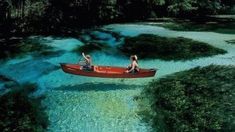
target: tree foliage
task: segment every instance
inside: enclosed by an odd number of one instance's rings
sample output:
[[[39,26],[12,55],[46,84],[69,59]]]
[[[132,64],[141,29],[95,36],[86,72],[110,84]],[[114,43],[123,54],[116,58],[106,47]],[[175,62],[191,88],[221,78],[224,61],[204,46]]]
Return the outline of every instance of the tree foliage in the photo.
[[[1,24],[6,22],[15,26],[14,28],[21,32],[48,32],[52,30],[56,32],[61,29],[67,27],[71,28],[102,24],[114,22],[127,21],[139,20],[144,19],[151,17],[162,16],[167,16],[188,17],[205,15],[216,14],[219,10],[227,8],[232,8],[234,5],[234,3],[223,0],[212,0],[208,1],[202,0],[138,0],[43,0],[39,1],[33,0],[0,0],[0,14],[1,18],[3,18],[0,22]],[[4,31],[11,30],[12,29],[5,29]]]

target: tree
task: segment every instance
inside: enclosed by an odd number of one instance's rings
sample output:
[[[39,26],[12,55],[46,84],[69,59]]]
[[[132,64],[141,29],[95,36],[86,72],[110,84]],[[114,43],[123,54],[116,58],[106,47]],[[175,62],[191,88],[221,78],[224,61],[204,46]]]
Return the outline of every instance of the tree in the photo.
[[[197,10],[197,14],[202,16],[212,14],[217,14],[218,12],[222,7],[221,1],[219,0],[212,0],[208,1],[202,0],[197,0],[195,4],[195,5],[197,9],[196,12]]]
[[[166,2],[170,5],[168,5],[168,9],[169,13],[175,16],[179,16],[179,17],[187,15],[190,11],[196,9],[193,7],[194,1],[192,0],[168,0],[168,2]]]

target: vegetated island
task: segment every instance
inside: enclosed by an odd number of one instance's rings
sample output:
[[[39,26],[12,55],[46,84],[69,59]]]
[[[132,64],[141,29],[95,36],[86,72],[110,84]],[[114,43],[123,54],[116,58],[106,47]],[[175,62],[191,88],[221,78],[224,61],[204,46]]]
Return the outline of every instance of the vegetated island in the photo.
[[[157,80],[152,81],[143,91],[142,95],[137,99],[140,103],[140,110],[139,114],[147,121],[158,131],[227,131],[235,131],[235,115],[234,111],[235,101],[235,66],[221,66],[211,65],[206,67],[197,67],[193,69],[176,73]],[[149,103],[149,109],[146,109],[142,103],[147,100]]]
[[[160,36],[148,34],[141,34],[141,35],[133,37],[127,37],[125,40],[124,44],[122,44],[119,48],[121,52],[128,56],[132,54],[136,54],[141,58],[143,59],[154,58],[166,60],[186,60],[193,59],[201,57],[205,57],[219,54],[223,54],[227,52],[222,49],[220,49],[203,42],[195,41],[191,39],[181,37],[175,38],[162,37]]]
[[[48,125],[48,118],[46,113],[45,113],[41,103],[42,98],[38,98],[30,96],[29,96],[31,92],[33,92],[36,88],[37,87],[33,84],[26,84],[22,86],[17,86],[15,85],[12,89],[11,87],[12,90],[3,95],[0,96],[0,126],[0,131],[5,132],[12,131],[26,131],[39,132],[45,132]]]

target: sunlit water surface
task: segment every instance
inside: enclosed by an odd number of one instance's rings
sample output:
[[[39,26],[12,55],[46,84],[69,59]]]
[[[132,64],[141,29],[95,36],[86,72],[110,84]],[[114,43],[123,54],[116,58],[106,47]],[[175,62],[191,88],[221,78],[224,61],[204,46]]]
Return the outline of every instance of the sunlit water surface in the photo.
[[[42,40],[40,43],[54,47],[53,50],[59,53],[55,55],[46,57],[33,57],[30,53],[23,58],[13,59],[5,62],[1,64],[0,74],[6,75],[11,78],[21,83],[28,82],[34,82],[39,85],[39,89],[36,94],[46,94],[46,99],[42,102],[46,107],[47,114],[48,112],[50,124],[48,130],[51,131],[100,132],[118,132],[129,131],[139,132],[150,131],[151,127],[147,124],[141,121],[141,117],[137,114],[138,108],[137,103],[133,98],[139,95],[144,86],[153,79],[157,79],[171,73],[189,69],[198,66],[206,66],[211,64],[226,65],[235,65],[235,45],[229,44],[225,41],[234,39],[235,35],[212,33],[214,32],[191,32],[173,31],[160,27],[141,24],[112,24],[100,28],[103,30],[110,31],[119,33],[123,36],[135,36],[144,33],[170,37],[184,37],[208,43],[214,46],[228,51],[228,53],[223,55],[219,55],[197,59],[189,61],[165,61],[157,59],[147,60],[139,60],[140,66],[147,68],[155,68],[159,69],[156,76],[154,78],[132,79],[108,79],[77,76],[64,73],[59,67],[59,63],[77,63],[81,55],[72,51],[77,47],[83,45],[83,42],[76,38],[59,38],[34,36],[30,38]],[[128,58],[118,54],[110,54],[102,52],[95,52],[91,54],[94,62],[97,65],[127,66],[129,62]],[[104,42],[113,47],[121,43],[122,39],[118,40],[108,33],[99,31],[94,31],[93,33]],[[92,38],[87,36],[88,40]]]

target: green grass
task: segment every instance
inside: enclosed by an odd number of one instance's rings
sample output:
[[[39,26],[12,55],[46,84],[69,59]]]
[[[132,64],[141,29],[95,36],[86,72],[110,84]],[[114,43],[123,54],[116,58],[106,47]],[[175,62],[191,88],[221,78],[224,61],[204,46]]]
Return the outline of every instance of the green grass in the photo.
[[[195,41],[190,39],[180,37],[178,38],[170,38],[147,34],[143,34],[135,37],[130,37],[126,38],[124,44],[119,47],[121,48],[119,48],[124,54],[128,56],[132,54],[137,54],[141,59],[156,58],[166,60],[186,60],[209,56],[226,53],[226,51],[214,47],[206,43],[202,42]]]
[[[235,66],[219,66],[212,65],[205,67],[199,67],[186,71],[184,71],[167,76],[158,80],[155,80],[148,84],[141,95],[140,100],[148,100],[152,110],[147,111],[145,107],[140,107],[142,110],[140,114],[147,121],[151,121],[152,126],[159,131],[189,131],[193,132],[200,131],[235,131],[235,115],[234,111],[235,101]]]
[[[41,132],[46,131],[46,130],[48,123],[48,118],[46,114],[43,110],[41,103],[41,99],[37,98],[29,97],[29,94],[36,89],[36,86],[32,84],[26,84],[28,85],[20,86],[17,88],[15,88],[9,92],[0,97],[0,120],[0,129],[2,132],[15,131],[24,131]]]

